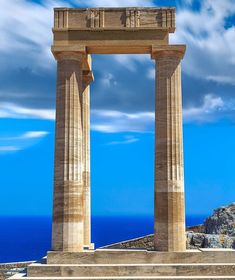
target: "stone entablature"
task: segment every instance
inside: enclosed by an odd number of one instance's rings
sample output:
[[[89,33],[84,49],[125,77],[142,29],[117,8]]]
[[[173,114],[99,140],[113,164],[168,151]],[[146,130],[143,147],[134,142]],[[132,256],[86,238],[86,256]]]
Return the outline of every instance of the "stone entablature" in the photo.
[[[166,29],[170,32],[175,32],[175,8],[146,8],[134,7],[132,8],[89,8],[85,9],[57,8],[55,10],[54,26],[54,30],[62,29],[88,30],[93,29],[112,30],[119,29],[146,29]]]
[[[175,32],[175,8],[97,8],[83,9],[57,8],[54,10],[55,16],[53,32],[54,36],[52,51],[55,54],[61,51],[67,51],[82,52],[88,54],[152,54],[152,46],[167,46],[169,43],[169,33]]]

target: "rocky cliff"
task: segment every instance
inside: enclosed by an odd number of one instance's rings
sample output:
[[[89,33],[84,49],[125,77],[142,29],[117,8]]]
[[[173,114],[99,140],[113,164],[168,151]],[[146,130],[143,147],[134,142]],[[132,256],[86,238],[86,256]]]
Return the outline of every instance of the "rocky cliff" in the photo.
[[[190,248],[231,248],[235,249],[235,203],[215,209],[212,215],[207,218],[202,226],[200,226],[201,232],[196,229],[196,233],[192,228],[187,234],[187,247]]]
[[[213,215],[212,215],[206,219],[204,223],[205,229],[205,233],[210,234],[222,234],[230,236],[235,237],[235,203],[233,203],[228,206],[223,206],[217,209],[215,209]]]

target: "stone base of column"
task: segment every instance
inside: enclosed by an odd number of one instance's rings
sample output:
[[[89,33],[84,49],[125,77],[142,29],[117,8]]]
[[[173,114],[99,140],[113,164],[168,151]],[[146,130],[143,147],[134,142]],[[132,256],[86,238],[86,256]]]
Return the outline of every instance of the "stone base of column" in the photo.
[[[95,248],[95,244],[93,243],[88,244],[90,245],[83,245],[83,249],[86,250],[94,250]]]
[[[160,251],[166,251],[170,252],[185,251],[186,249],[186,234],[185,230],[184,197],[184,192],[155,192],[155,203],[156,207],[155,216],[155,227],[154,242],[155,250]]]
[[[191,250],[184,252],[162,252],[139,250],[134,249],[130,250],[99,250],[75,253],[55,252],[48,252],[47,263],[39,262],[28,266],[27,271],[27,275],[21,274],[15,275],[10,278],[15,280],[32,279],[37,280],[48,279],[55,280],[64,279],[68,280],[95,279],[154,279],[173,279],[177,280],[190,279],[202,279],[207,280],[224,279],[235,279],[235,250],[222,250],[218,249],[210,250],[202,249],[202,251],[196,250]]]

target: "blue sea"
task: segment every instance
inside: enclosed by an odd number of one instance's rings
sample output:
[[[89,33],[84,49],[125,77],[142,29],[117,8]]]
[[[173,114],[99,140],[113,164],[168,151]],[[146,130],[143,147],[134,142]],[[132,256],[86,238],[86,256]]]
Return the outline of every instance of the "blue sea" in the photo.
[[[51,245],[51,226],[52,222],[50,217],[0,217],[0,262],[6,262],[23,261],[40,259],[41,257],[45,256]],[[116,242],[149,234],[153,233],[153,217],[100,217],[96,216],[92,218],[92,242],[95,243],[96,248],[102,246]],[[205,216],[189,216],[185,219],[188,226],[200,224],[204,221]]]

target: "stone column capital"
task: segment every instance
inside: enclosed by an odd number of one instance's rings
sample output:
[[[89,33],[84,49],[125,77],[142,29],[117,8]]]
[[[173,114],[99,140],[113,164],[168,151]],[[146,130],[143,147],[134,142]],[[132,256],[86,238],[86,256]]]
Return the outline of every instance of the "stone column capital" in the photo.
[[[54,56],[57,61],[62,60],[78,60],[80,61],[84,56],[86,59],[87,55],[86,48],[85,46],[78,46],[74,47],[68,46],[52,46],[51,48],[51,52],[52,52]]]
[[[161,46],[152,46],[151,57],[151,58],[156,60],[167,57],[168,58],[175,58],[182,59],[184,56],[186,49],[186,45],[165,45]]]
[[[54,56],[57,61],[66,60],[73,60],[82,61],[83,59],[83,54],[79,52],[65,51],[61,52],[53,52]]]

